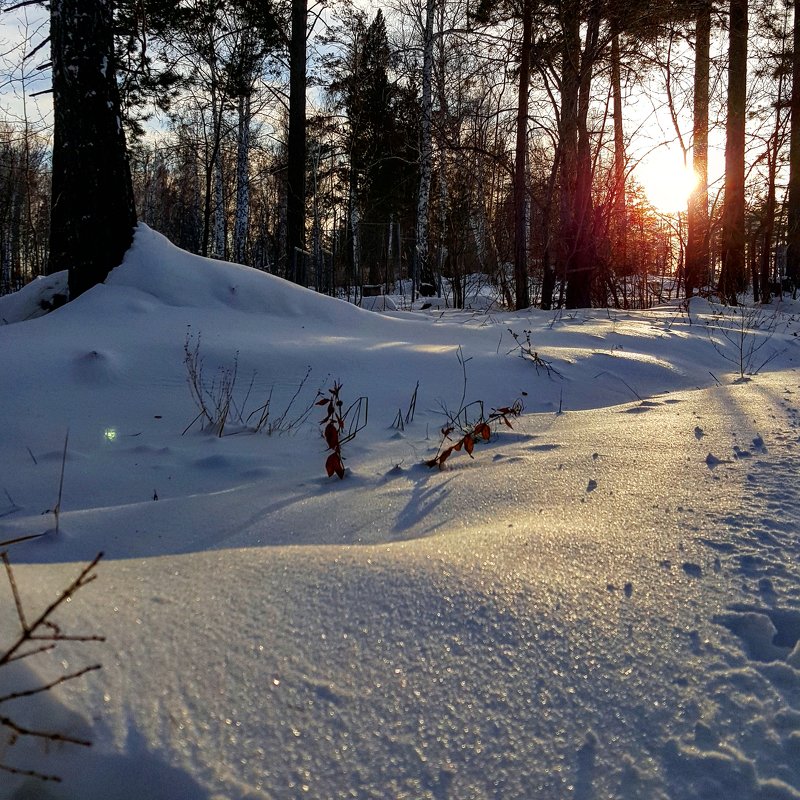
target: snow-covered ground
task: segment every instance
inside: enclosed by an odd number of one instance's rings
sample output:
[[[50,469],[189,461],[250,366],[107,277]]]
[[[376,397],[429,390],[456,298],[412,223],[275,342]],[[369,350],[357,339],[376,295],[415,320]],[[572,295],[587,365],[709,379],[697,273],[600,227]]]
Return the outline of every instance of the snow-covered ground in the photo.
[[[124,264],[101,285],[54,313],[25,321],[59,281],[40,282],[0,301],[1,403],[0,541],[45,533],[8,548],[28,618],[33,620],[100,550],[97,578],[57,612],[64,633],[102,634],[105,643],[60,641],[56,650],[0,668],[0,697],[100,662],[104,667],[43,695],[0,703],[0,717],[94,742],[92,748],[20,739],[0,741],[0,764],[61,776],[61,784],[0,772],[0,798],[192,800],[196,798],[470,798],[753,798],[800,798],[800,480],[800,390],[797,306],[777,303],[763,311],[721,312],[699,299],[687,310],[488,313],[366,311],[251,270],[188,256],[142,225]],[[472,452],[453,452],[441,471],[422,463],[436,455],[442,426],[465,404],[483,400],[486,415],[520,399],[526,410]],[[309,407],[338,380],[345,409],[361,395],[366,427],[343,446],[346,479],[325,476],[324,407]],[[203,430],[187,382],[187,352],[208,388],[236,372],[235,409],[221,438]],[[0,653],[16,634],[17,616],[9,586],[0,585]],[[52,530],[68,430],[58,531]],[[552,371],[530,360],[534,350]]]

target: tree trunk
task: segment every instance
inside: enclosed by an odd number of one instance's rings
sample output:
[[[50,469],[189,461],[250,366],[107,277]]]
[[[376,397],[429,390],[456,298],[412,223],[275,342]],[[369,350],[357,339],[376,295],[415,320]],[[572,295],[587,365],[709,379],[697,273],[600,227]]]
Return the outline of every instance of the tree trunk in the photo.
[[[249,160],[250,141],[251,99],[249,94],[240,96],[239,101],[239,117],[237,151],[236,200],[234,235],[234,261],[241,264],[246,264],[250,203]]]
[[[417,201],[415,241],[415,250],[412,268],[412,302],[414,301],[419,282],[430,282],[433,277],[429,262],[429,251],[428,228],[433,155],[432,122],[433,47],[434,43],[433,33],[435,10],[435,0],[427,0],[423,49],[422,94],[420,142],[420,161],[419,165],[420,179]]]
[[[792,82],[790,114],[791,125],[789,155],[790,172],[788,186],[786,275],[794,294],[800,282],[800,14],[795,9],[793,26],[793,40],[792,73],[795,78]]]
[[[301,285],[306,285],[304,252],[305,246],[305,178],[306,156],[306,99],[307,79],[306,68],[307,0],[292,0],[292,17],[290,51],[290,84],[287,185],[287,244],[288,274],[290,278]]]
[[[613,101],[614,145],[614,180],[612,237],[613,247],[613,260],[617,271],[627,275],[627,221],[625,189],[626,185],[625,164],[626,158],[624,137],[621,77],[621,62],[617,14],[613,14],[611,20],[612,29],[611,48],[611,74]]]
[[[221,148],[217,148],[213,164],[214,188],[214,239],[213,254],[215,258],[226,260],[226,227],[224,193],[224,178]]]
[[[522,15],[523,36],[521,49],[518,93],[514,188],[515,240],[515,308],[519,310],[530,307],[528,279],[528,230],[526,210],[528,202],[527,193],[527,184],[528,116],[533,17],[532,0],[523,0]]]
[[[767,194],[761,233],[761,256],[759,269],[754,276],[754,297],[764,303],[770,302],[771,293],[771,270],[776,211],[776,185],[779,151],[782,129],[782,110],[784,99],[783,93],[784,77],[782,72],[778,77],[777,96],[775,103],[775,127],[772,135],[767,145],[768,172],[767,177]],[[758,293],[756,286],[761,287]]]
[[[213,249],[211,245],[211,226],[212,216],[216,208],[216,202],[212,202],[212,195],[214,191],[217,168],[220,163],[220,157],[224,104],[218,96],[215,61],[210,62],[213,75],[211,85],[211,133],[212,139],[210,149],[207,136],[205,138],[205,186],[203,210],[203,235],[201,252],[203,256],[209,256],[211,250],[216,248],[216,240]],[[222,178],[215,184],[219,186]],[[204,124],[204,130],[208,130]]]
[[[722,226],[722,263],[719,286],[720,293],[727,302],[736,304],[738,294],[745,290],[747,282],[745,259],[745,207],[744,194],[745,172],[745,119],[747,68],[748,0],[730,0],[730,32],[725,160],[725,190]]]
[[[112,4],[109,0],[52,0],[50,5],[54,132],[52,164],[52,198],[49,273],[67,268],[71,300],[105,279],[110,271],[119,264],[131,243],[136,220],[136,214],[113,59]]]
[[[554,205],[553,197],[558,175],[558,159],[554,159],[551,170],[548,186],[547,198],[542,206],[541,225],[542,249],[542,287],[541,306],[542,310],[551,310],[553,301],[553,295],[555,287],[555,272],[552,262],[552,234],[551,227]]]
[[[592,192],[592,182],[593,172],[591,154],[591,145],[587,124],[592,74],[599,33],[600,17],[598,3],[592,3],[586,34],[586,41],[580,61],[577,124],[578,133],[575,190],[572,209],[574,250],[570,266],[565,303],[568,308],[586,308],[591,306],[591,290],[596,264],[596,249]]]
[[[690,299],[696,290],[709,283],[709,227],[708,204],[708,145],[711,6],[709,2],[699,13],[696,20],[696,36],[694,82],[692,163],[697,182],[690,196],[687,217],[687,243],[685,261],[685,294]]]
[[[361,274],[361,265],[360,216],[357,199],[357,177],[351,163],[348,197],[349,237],[349,253],[350,271],[357,295],[364,281]]]
[[[580,21],[577,2],[570,0],[562,5],[562,20],[563,44],[561,74],[561,107],[559,137],[560,169],[559,214],[559,253],[561,284],[559,304],[562,302],[566,283],[571,277],[570,273],[576,247],[575,236],[574,211],[578,137],[578,99],[580,79]]]

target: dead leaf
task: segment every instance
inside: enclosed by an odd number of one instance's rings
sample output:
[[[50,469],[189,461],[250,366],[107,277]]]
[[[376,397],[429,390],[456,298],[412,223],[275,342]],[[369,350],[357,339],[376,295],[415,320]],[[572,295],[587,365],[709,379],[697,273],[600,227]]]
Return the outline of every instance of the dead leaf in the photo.
[[[342,480],[344,476],[344,466],[338,453],[331,453],[326,461],[326,471],[329,478],[335,473]]]
[[[329,422],[326,427],[323,434],[329,449],[336,450],[339,445],[339,434],[336,426],[333,422]]]

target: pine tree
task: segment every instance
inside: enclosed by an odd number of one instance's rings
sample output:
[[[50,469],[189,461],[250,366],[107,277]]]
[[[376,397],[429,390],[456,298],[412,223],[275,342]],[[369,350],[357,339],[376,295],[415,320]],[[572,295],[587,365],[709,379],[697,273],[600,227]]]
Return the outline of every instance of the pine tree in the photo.
[[[796,6],[793,24],[792,84],[790,106],[790,138],[789,155],[790,173],[788,186],[786,275],[794,293],[800,283],[800,15]]]
[[[747,70],[748,0],[730,0],[730,35],[725,159],[725,189],[722,228],[722,266],[719,281],[719,290],[724,299],[731,304],[737,304],[737,295],[746,288],[745,250],[745,117]]]
[[[382,253],[386,226],[401,213],[405,216],[414,200],[411,187],[417,178],[405,130],[414,130],[417,105],[411,98],[411,92],[403,89],[390,77],[390,52],[385,19],[380,9],[368,26],[363,14],[356,13],[352,18],[349,34],[351,41],[344,59],[333,66],[336,73],[329,92],[339,96],[348,120],[349,183],[350,257],[354,280],[360,280],[360,252],[368,247],[371,254],[369,283],[381,283],[379,252]]]
[[[433,166],[433,137],[432,133],[433,99],[432,87],[433,81],[433,61],[435,0],[426,0],[423,40],[422,92],[420,138],[419,172],[415,232],[415,247],[412,277],[412,302],[415,298],[418,282],[429,282],[434,278],[429,259],[429,228],[430,200]]]
[[[685,259],[685,290],[687,299],[691,297],[696,289],[707,284],[709,277],[708,157],[709,92],[711,13],[711,2],[701,2],[698,7],[695,25],[695,55],[693,109],[693,124],[694,128],[692,158],[692,163],[697,179],[697,184],[690,195],[687,219],[687,247]]]
[[[107,0],[52,0],[50,8],[54,119],[52,199],[49,272],[68,269],[71,300],[105,279],[110,271],[120,263],[132,240],[136,217],[131,179],[115,72],[112,4]]]

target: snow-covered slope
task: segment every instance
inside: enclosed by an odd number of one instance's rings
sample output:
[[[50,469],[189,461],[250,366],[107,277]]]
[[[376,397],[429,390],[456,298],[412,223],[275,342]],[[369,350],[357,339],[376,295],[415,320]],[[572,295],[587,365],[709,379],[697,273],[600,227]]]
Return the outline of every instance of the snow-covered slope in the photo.
[[[58,785],[9,774],[0,783],[0,798],[639,798],[800,798],[800,547],[797,539],[798,355],[792,306],[721,316],[705,302],[649,312],[371,313],[248,269],[190,256],[141,225],[132,249],[107,282],[45,317],[23,321],[39,300],[34,287],[0,301],[3,369],[0,397],[5,420],[0,445],[0,540],[46,533],[8,549],[30,618],[100,550],[106,552],[95,580],[58,613],[65,631],[106,635],[106,644],[61,642],[55,651],[0,669],[0,696],[100,661],[104,667],[41,697],[0,704],[0,715],[94,741],[92,749],[25,741],[0,745],[0,764],[61,775]],[[480,399],[488,412],[518,399],[527,411],[472,453],[454,452],[441,472],[421,464],[435,454],[447,413]],[[347,477],[327,479],[316,397],[340,380],[345,407],[360,395],[369,399],[367,426],[344,448]],[[221,438],[201,431],[187,382],[186,351],[208,387],[236,371],[235,414]],[[16,615],[9,591],[0,589],[0,646],[13,638]],[[753,368],[771,359],[755,380],[739,381],[738,359],[754,345]],[[273,435],[251,430],[268,400]],[[59,531],[52,531],[68,430]],[[522,356],[528,344],[553,372]]]

